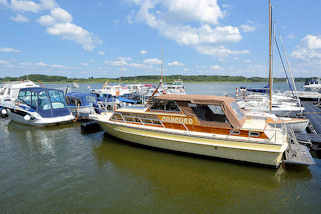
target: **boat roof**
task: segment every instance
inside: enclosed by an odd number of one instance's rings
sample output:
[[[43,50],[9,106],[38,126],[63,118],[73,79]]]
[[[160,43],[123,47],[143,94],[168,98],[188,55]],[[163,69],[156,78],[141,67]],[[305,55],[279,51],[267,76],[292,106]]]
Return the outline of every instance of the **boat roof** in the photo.
[[[224,106],[223,110],[233,128],[237,128],[238,129],[242,128],[243,125],[245,121],[245,117],[239,119],[236,112],[235,111],[232,107],[231,104],[236,101],[235,100],[235,99],[230,97],[224,96],[201,95],[187,95],[169,94],[165,94],[167,95],[162,95],[155,97],[155,99],[164,100],[169,100],[185,102],[189,102],[194,104],[213,105],[220,105]]]
[[[17,81],[5,82],[1,83],[1,87],[6,88],[20,88],[35,87],[39,87],[38,85],[33,82],[29,80],[25,80],[21,81]]]
[[[51,90],[62,91],[63,93],[63,90],[51,88],[37,87],[31,87],[27,88],[23,88],[19,90],[22,91],[26,91],[24,90],[29,91],[27,90],[32,91],[33,91],[37,92],[45,90]]]
[[[77,92],[70,92],[65,95],[67,96],[80,97],[93,96],[95,95],[91,93]]]
[[[235,101],[235,99],[230,97],[223,96],[203,95],[189,95],[169,94],[165,94],[167,95],[162,95],[155,97],[155,99],[164,100],[183,101],[187,102],[186,101],[197,104],[221,104],[225,103],[228,104]]]

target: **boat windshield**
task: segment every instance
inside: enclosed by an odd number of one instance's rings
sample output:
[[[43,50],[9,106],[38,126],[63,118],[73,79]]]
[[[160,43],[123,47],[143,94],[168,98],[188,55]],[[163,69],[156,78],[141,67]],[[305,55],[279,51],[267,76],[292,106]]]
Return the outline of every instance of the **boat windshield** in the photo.
[[[56,90],[52,89],[49,89],[48,92],[52,105],[52,108],[55,109],[65,108],[66,102],[65,104],[65,99],[63,91]]]
[[[236,102],[232,102],[230,106],[231,106],[235,113],[238,119],[238,120],[242,120],[244,118],[244,114],[241,110],[237,103]]]
[[[89,96],[86,96],[87,103],[90,105],[92,105],[96,103],[96,97],[91,95],[87,95]]]

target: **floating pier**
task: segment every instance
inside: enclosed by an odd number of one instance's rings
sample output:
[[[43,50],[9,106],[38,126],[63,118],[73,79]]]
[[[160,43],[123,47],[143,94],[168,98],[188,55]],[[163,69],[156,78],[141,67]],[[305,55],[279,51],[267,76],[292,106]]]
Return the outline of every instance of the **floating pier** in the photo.
[[[289,138],[289,146],[285,153],[285,159],[282,161],[287,165],[314,165],[315,163],[311,155],[307,146],[299,143],[294,132],[291,128],[288,128]]]

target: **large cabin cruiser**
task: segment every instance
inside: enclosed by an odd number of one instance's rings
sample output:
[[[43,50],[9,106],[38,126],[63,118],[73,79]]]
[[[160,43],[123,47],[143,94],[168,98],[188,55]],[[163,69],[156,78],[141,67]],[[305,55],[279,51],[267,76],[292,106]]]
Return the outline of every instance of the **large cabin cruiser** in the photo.
[[[288,139],[287,132],[282,128],[270,126],[264,118],[247,118],[240,109],[233,98],[225,97],[197,95],[160,95],[151,99],[151,103],[144,109],[134,108],[122,108],[110,113],[105,113],[93,115],[92,119],[98,121],[104,130],[109,134],[113,136],[130,142],[158,148],[202,155],[255,163],[277,167],[279,166],[283,158],[283,153],[288,149]]]
[[[64,93],[62,90],[43,88],[39,87],[33,88],[26,88],[20,89],[17,100],[15,102],[15,106],[8,113],[10,119],[16,122],[36,126],[46,126],[55,125],[72,121],[74,117],[66,106],[65,98]]]

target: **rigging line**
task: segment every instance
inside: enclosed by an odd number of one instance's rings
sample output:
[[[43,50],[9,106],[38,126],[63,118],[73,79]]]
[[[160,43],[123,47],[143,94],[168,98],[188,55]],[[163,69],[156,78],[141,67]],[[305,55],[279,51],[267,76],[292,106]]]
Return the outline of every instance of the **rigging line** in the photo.
[[[276,37],[274,37],[275,42],[280,58],[281,64],[282,62],[283,69],[285,73],[287,80],[288,83],[293,96],[294,96],[293,90],[290,82],[289,79],[286,69],[282,56],[280,50]]]

